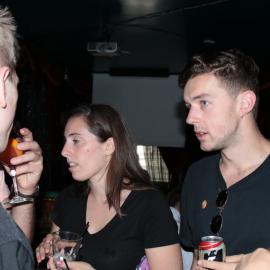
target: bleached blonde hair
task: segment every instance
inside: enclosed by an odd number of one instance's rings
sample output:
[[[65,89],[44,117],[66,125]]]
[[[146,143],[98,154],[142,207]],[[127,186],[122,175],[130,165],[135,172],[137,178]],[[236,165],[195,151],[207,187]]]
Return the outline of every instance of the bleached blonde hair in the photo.
[[[17,32],[17,28],[15,20],[8,8],[0,6],[0,66],[8,66],[10,69],[12,74],[13,72],[14,74],[18,56],[19,45],[18,47]]]

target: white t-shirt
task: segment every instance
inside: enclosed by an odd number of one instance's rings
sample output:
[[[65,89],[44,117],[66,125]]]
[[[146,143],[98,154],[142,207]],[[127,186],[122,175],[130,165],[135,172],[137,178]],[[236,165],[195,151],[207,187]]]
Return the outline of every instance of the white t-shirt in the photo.
[[[181,252],[182,252],[183,266],[183,270],[190,270],[192,265],[193,259],[193,252],[185,251],[182,247]],[[178,233],[180,233],[180,225],[181,217],[179,211],[175,208],[174,207],[170,207],[170,209],[177,224],[178,228]]]

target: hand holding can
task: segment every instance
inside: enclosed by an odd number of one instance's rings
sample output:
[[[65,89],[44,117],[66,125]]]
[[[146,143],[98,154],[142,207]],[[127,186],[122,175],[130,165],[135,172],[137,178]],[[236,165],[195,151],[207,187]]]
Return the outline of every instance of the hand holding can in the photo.
[[[219,261],[224,261],[226,256],[226,250],[224,242],[222,237],[216,236],[206,236],[201,238],[201,242],[200,242],[198,250],[199,256],[199,260]]]

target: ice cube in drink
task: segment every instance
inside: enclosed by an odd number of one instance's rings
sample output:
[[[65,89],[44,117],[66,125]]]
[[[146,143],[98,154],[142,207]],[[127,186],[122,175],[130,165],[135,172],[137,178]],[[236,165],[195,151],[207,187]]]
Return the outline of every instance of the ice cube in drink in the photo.
[[[66,269],[65,267],[63,268],[64,260],[65,259],[67,261],[72,261],[76,258],[68,253],[62,254],[64,253],[58,252],[56,253],[54,253],[53,257],[55,265],[58,267],[63,267],[59,269],[65,269]]]

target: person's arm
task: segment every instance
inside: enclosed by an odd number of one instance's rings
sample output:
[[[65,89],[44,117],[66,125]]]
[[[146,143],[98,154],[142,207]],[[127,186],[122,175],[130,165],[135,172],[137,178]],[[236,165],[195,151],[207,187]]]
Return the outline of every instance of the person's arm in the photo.
[[[33,237],[34,229],[34,204],[32,203],[27,203],[29,204],[14,206],[11,211],[11,214],[14,220],[20,228],[24,233],[27,238],[31,241]]]
[[[23,142],[18,144],[18,148],[24,151],[23,155],[11,159],[11,163],[16,166],[16,174],[18,182],[17,182],[20,193],[27,195],[32,195],[36,191],[38,182],[42,173],[43,165],[42,151],[38,143],[33,140],[32,132],[28,128],[23,128],[19,131],[23,137]],[[15,221],[27,237],[27,238],[31,240],[33,235],[34,217],[34,206],[33,202],[28,204],[14,206],[11,211],[11,215]]]
[[[147,259],[151,270],[182,270],[182,262],[180,246],[179,244],[172,244],[174,245],[170,245],[159,247],[145,249]]]
[[[18,270],[23,269],[27,270],[34,269],[34,261],[32,256],[29,256],[29,251],[18,241],[10,241],[6,243],[1,245],[0,246],[0,269],[3,270]]]
[[[58,226],[53,222],[52,221],[51,233],[56,232],[60,230],[60,227]]]
[[[193,256],[193,260],[191,268],[191,270],[196,270],[197,264],[198,252],[197,248],[196,250],[194,250]]]
[[[266,249],[261,248],[257,248],[254,252],[244,255],[239,255],[226,257],[225,262],[215,262],[201,260],[197,262],[199,267],[207,268],[215,270],[253,270],[257,269],[262,270],[266,270],[270,269],[270,251]]]
[[[4,203],[3,204],[4,209],[5,207],[5,205],[4,205],[9,196],[10,192],[8,187],[6,183],[5,182],[5,177],[4,172],[0,167],[0,202]]]

